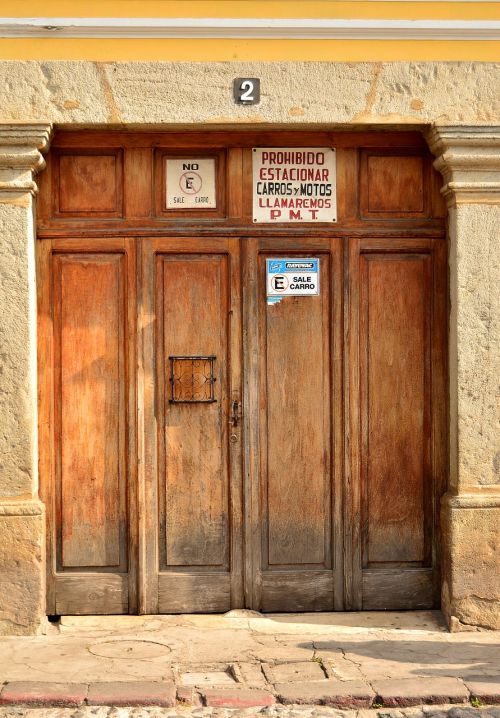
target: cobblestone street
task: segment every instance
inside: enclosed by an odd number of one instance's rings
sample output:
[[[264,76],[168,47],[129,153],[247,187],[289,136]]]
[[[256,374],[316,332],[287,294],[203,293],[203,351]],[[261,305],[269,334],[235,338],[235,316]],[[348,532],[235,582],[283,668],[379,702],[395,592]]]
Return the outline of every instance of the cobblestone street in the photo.
[[[50,708],[0,707],[0,718],[73,718],[276,718],[500,718],[500,707],[485,707],[427,706],[396,710],[378,709],[356,711],[352,710],[340,711],[325,706],[317,707],[272,705],[268,707],[239,709],[216,709],[207,707],[191,709],[172,709],[152,707],[147,708],[85,707],[76,709],[62,708]]]

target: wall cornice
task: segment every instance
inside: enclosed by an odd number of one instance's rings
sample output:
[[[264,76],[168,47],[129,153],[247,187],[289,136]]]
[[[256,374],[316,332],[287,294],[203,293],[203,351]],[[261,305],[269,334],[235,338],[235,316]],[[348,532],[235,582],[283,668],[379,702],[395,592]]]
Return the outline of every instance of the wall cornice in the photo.
[[[441,191],[450,206],[463,203],[477,203],[500,204],[500,126],[494,125],[445,126],[435,125],[427,134],[427,139],[430,149],[437,158],[433,164],[443,176],[445,183]]]
[[[45,512],[44,504],[37,498],[26,500],[17,500],[13,499],[9,500],[0,499],[0,516],[34,516],[43,515]]]
[[[24,18],[16,17],[0,17],[0,37],[9,38],[143,38],[300,39],[405,40],[500,40],[500,20],[423,20],[283,18],[253,18],[209,17],[197,18],[41,17]]]
[[[496,508],[500,508],[500,487],[495,486],[485,487],[481,490],[460,494],[446,494],[442,497],[441,504],[444,508],[455,509],[468,509],[476,508],[481,509]]]
[[[33,176],[45,166],[43,155],[48,149],[51,137],[52,127],[50,123],[42,122],[34,123],[10,123],[0,124],[0,200],[10,200],[14,197],[28,193],[35,194],[38,190]]]

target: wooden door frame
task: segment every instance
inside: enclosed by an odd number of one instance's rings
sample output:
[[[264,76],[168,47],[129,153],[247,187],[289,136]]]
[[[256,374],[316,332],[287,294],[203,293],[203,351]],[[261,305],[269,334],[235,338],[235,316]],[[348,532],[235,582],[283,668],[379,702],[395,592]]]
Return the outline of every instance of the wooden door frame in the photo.
[[[341,382],[346,401],[344,414],[337,426],[345,425],[344,454],[341,460],[344,519],[345,610],[360,608],[360,570],[355,566],[361,530],[351,518],[360,500],[355,497],[359,486],[359,467],[356,456],[355,394],[360,390],[350,364],[351,352],[356,352],[353,334],[357,329],[355,288],[351,282],[349,256],[353,245],[374,238],[413,243],[431,242],[439,270],[434,274],[435,318],[446,334],[448,298],[446,282],[437,287],[439,271],[446,277],[446,209],[438,190],[443,180],[432,168],[432,158],[419,132],[289,130],[284,132],[274,127],[263,130],[236,129],[213,131],[198,127],[196,132],[172,132],[140,133],[97,131],[73,131],[57,133],[47,159],[47,169],[40,177],[37,254],[40,307],[45,307],[51,280],[45,271],[46,255],[54,241],[73,249],[86,240],[106,244],[106,250],[121,242],[137,258],[138,274],[131,284],[131,291],[140,291],[141,259],[138,243],[168,237],[185,247],[196,236],[208,243],[226,237],[242,245],[242,289],[247,318],[243,329],[245,344],[244,371],[256,374],[258,357],[256,345],[248,345],[248,338],[256,335],[256,287],[247,284],[258,276],[246,251],[260,242],[286,246],[287,238],[299,245],[304,237],[339,237],[343,255],[343,350]],[[251,212],[252,182],[251,148],[256,145],[277,146],[335,145],[337,153],[339,224],[334,226],[254,225]],[[226,215],[213,221],[198,217],[187,223],[162,216],[154,190],[158,177],[158,156],[172,149],[175,153],[214,150],[226,153]],[[366,213],[366,189],[360,189],[368,154],[413,156],[416,147],[424,159],[425,209],[420,217],[383,214],[375,216]],[[57,164],[60,154],[109,154],[110,150],[118,157],[116,172],[127,169],[117,184],[117,206],[113,218],[91,211],[60,213],[56,204],[59,191]],[[40,311],[38,361],[40,406],[40,491],[48,509],[47,553],[49,562],[53,560],[50,543],[53,520],[51,485],[52,457],[50,453],[53,411],[50,398],[51,366],[50,324]],[[448,382],[446,342],[433,353],[441,368],[436,377],[436,392],[444,397],[433,438],[432,450],[436,468],[433,518],[435,525],[434,558],[438,565],[441,553],[438,517],[440,497],[446,488],[448,469],[448,435],[446,386]],[[258,428],[249,420],[258,400],[244,383],[245,420],[244,491],[246,571],[251,577],[259,560],[253,549],[257,525],[251,523],[258,500],[248,478],[256,471],[255,454],[259,446]],[[131,498],[131,510],[138,513],[145,501],[144,473],[155,457],[145,454],[143,435],[145,417],[142,407],[137,408],[138,433],[134,435],[139,448],[141,481],[137,482],[137,500]],[[137,553],[142,567],[155,562],[146,542],[148,523],[141,508],[142,523],[132,531],[139,536],[130,544],[131,558]],[[143,326],[138,330],[139,351],[132,364],[138,368],[138,393],[151,391],[144,373],[144,342],[149,327]],[[138,577],[138,611],[147,613],[152,589],[147,580]],[[255,590],[246,584],[244,605],[257,605]],[[49,579],[48,605],[55,610]],[[131,581],[131,610],[133,612],[135,584]],[[145,174],[139,181],[137,174],[141,168]],[[439,600],[439,587],[436,583],[436,604]],[[138,320],[144,321],[141,307]]]

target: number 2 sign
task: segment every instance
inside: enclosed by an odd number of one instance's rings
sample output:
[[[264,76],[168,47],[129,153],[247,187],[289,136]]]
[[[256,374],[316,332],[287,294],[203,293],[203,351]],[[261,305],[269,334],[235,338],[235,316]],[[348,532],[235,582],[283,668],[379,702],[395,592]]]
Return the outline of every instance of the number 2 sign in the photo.
[[[260,103],[260,79],[256,78],[236,78],[233,82],[233,93],[234,99],[237,104],[248,105],[254,105]]]

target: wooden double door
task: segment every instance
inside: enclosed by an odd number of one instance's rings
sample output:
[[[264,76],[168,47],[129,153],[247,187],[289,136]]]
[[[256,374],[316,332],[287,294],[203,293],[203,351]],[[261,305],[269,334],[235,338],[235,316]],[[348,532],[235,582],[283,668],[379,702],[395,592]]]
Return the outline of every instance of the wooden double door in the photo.
[[[266,611],[298,611],[423,608],[437,605],[438,577],[437,507],[446,465],[445,402],[445,252],[443,239],[353,239],[321,237],[267,237],[48,239],[39,241],[40,472],[48,516],[48,614],[223,612],[240,606]],[[266,295],[265,259],[318,257],[320,266],[319,296],[289,296],[269,304]]]

